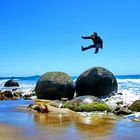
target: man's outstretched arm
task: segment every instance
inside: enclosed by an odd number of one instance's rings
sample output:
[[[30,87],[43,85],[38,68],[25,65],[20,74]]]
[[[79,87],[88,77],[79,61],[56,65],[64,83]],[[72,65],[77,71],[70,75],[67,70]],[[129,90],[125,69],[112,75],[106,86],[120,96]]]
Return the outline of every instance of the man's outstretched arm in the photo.
[[[83,39],[91,39],[91,36],[82,36]]]

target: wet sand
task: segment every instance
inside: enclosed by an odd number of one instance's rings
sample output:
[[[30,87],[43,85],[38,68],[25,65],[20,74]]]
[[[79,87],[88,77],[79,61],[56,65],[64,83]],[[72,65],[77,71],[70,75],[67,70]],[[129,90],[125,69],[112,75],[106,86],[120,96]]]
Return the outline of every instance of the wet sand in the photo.
[[[64,140],[62,139],[71,140],[125,140],[123,139],[132,140],[139,140],[140,138],[140,133],[139,135],[140,127],[140,123],[138,122],[132,122],[131,120],[125,119],[117,119],[112,116],[102,115],[85,116],[77,114],[77,115],[54,112],[51,112],[47,114],[42,114],[25,109],[20,110],[16,108],[23,105],[29,105],[31,101],[13,101],[9,102],[5,101],[7,102],[0,102],[0,140],[16,140],[14,139],[27,140]]]
[[[110,127],[112,128],[113,123],[108,123],[102,120],[100,120],[96,118],[90,118],[86,119],[77,117],[75,121],[77,121],[78,122],[73,122],[70,118],[61,114],[59,114],[51,113],[47,115],[35,113],[34,119],[35,123],[34,127],[22,126],[18,126],[6,124],[0,124],[0,140],[14,140],[18,138],[18,139],[23,140],[29,140],[27,139],[34,140],[39,140],[37,139],[46,140],[60,140],[64,139],[71,140],[80,140],[85,139],[89,140],[100,138],[101,136],[108,135],[110,132]],[[93,123],[92,125],[93,121],[97,121],[94,124]],[[100,123],[104,123],[102,127]]]
[[[18,139],[23,140],[25,139],[25,137],[21,135],[22,130],[23,132],[22,128],[19,128],[11,125],[11,126],[7,124],[2,124],[1,122],[0,127],[0,140],[14,140]]]

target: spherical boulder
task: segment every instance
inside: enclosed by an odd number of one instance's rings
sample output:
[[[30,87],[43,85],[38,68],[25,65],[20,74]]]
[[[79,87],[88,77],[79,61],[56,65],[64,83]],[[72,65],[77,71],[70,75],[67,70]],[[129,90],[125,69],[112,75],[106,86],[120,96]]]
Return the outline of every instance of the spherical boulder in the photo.
[[[68,74],[61,72],[50,72],[46,73],[40,77],[40,78],[37,82],[35,89],[35,93],[36,93],[38,99],[43,99],[54,100],[58,100],[56,99],[60,100],[62,98],[66,98],[71,99],[73,98],[75,89],[74,90],[73,82],[71,78]]]
[[[19,87],[19,83],[15,80],[9,80],[5,82],[4,87],[12,87],[16,86]]]
[[[70,101],[68,101],[65,103],[64,104],[64,108],[68,108],[77,112],[85,112],[98,111],[102,111],[109,110],[109,108],[107,104],[106,104],[101,100],[97,97],[89,95],[84,95],[86,96],[82,96],[76,97]]]
[[[77,79],[75,83],[75,85],[77,96],[88,95],[92,95],[98,97],[104,96],[108,95],[112,93],[116,93],[118,89],[118,85],[115,77],[110,71],[102,67],[94,67],[92,68],[91,68],[82,73]]]

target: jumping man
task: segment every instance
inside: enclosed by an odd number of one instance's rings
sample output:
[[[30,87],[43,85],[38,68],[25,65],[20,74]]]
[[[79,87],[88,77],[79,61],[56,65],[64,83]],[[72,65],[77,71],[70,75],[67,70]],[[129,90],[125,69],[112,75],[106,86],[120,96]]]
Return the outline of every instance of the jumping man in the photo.
[[[91,48],[95,48],[95,52],[93,53],[97,54],[99,50],[100,47],[102,50],[103,46],[103,40],[98,36],[96,32],[94,32],[89,36],[82,36],[83,39],[92,39],[92,40],[94,44],[87,47],[83,47],[82,45],[82,49],[81,47],[82,51],[83,51],[87,50]]]

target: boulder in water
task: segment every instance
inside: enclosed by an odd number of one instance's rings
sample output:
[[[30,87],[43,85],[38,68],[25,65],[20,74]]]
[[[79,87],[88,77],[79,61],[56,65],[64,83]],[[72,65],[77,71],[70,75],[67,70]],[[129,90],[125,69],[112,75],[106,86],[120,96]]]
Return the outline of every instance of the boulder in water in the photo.
[[[115,76],[108,70],[102,67],[95,67],[91,68],[82,73],[77,79],[75,84],[77,96],[89,95],[93,95],[94,96],[99,97],[111,94],[112,93],[116,93],[118,88],[118,86]]]
[[[109,111],[109,107],[102,101],[97,97],[88,95],[86,96],[81,96],[77,97],[70,101],[67,101],[64,105],[65,108],[68,108],[77,112],[84,112],[99,111],[105,111],[105,110]]]
[[[37,96],[38,99],[42,99],[55,100],[61,100],[61,98],[65,98],[72,99],[74,95],[74,89],[73,82],[71,78],[68,74],[61,72],[48,72],[41,76],[37,83],[35,88],[35,92]]]
[[[5,82],[4,87],[15,87],[13,86],[19,87],[19,83],[15,80],[9,80]]]

